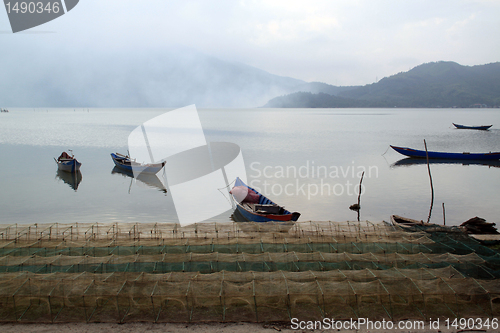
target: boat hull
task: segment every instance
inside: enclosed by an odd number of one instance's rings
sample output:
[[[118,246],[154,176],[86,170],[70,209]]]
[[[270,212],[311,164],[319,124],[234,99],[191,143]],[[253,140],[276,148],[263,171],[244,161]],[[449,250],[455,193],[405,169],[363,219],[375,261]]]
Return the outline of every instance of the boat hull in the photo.
[[[73,173],[78,171],[80,169],[81,165],[82,164],[75,159],[71,159],[73,160],[61,161],[59,161],[57,162],[58,166],[58,168],[60,171],[69,172]]]
[[[241,204],[237,204],[237,209],[240,214],[246,219],[249,221],[256,222],[272,222],[283,221],[281,222],[290,221],[295,221],[299,218],[292,220],[293,215],[292,213],[280,215],[276,214],[258,214],[250,211],[244,208]]]
[[[163,167],[166,163],[146,164],[142,164],[131,161],[129,158],[121,157],[111,152],[111,156],[116,166],[126,171],[133,172],[137,174],[144,173],[151,174],[155,174],[159,172]]]
[[[467,126],[453,123],[454,126],[458,129],[465,129],[482,130],[488,130],[493,125],[474,126]]]
[[[440,152],[428,151],[427,153],[429,158],[436,159],[434,158],[443,159],[468,160],[500,160],[500,152],[480,153],[456,153]],[[403,155],[415,158],[426,158],[426,151],[422,150],[418,150],[410,148],[393,146],[391,144],[391,148]]]
[[[464,234],[464,228],[460,227],[452,226],[438,225],[433,223],[429,223],[408,218],[396,215],[391,215],[390,217],[392,225],[396,227],[399,227],[403,230],[412,231],[410,232],[419,231],[423,231],[431,233],[434,232],[440,232],[460,234]]]
[[[233,198],[236,203],[237,207],[237,211],[247,220],[253,222],[293,222],[297,221],[301,214],[297,212],[291,212],[281,207],[281,214],[264,214],[253,211],[249,208],[247,208],[244,204],[240,203],[233,197]],[[266,197],[244,183],[238,177],[234,186],[244,186],[253,191],[259,195],[259,200],[258,204],[263,205],[277,205]]]

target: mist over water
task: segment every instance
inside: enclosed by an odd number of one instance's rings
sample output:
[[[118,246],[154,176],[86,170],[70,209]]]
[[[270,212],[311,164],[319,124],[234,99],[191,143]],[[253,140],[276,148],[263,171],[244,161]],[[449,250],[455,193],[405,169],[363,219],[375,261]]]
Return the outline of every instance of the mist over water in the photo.
[[[37,50],[37,62],[32,61],[32,49],[26,49],[11,55],[2,55],[8,64],[22,63],[22,67],[13,65],[3,68],[3,76],[10,80],[0,80],[0,99],[4,106],[19,107],[67,107],[68,105],[80,107],[160,107],[164,106],[179,107],[195,104],[199,107],[258,107],[267,103],[271,98],[288,93],[292,87],[303,85],[304,81],[275,75],[244,64],[221,60],[186,47],[169,45],[168,47],[153,47],[125,48],[121,50],[103,51],[89,59],[86,49],[66,48],[58,52],[58,56],[54,57],[53,50]]]
[[[290,210],[302,213],[300,220],[356,220],[357,214],[347,207],[356,202],[361,171],[365,171],[361,201],[360,219],[376,222],[389,219],[391,213],[426,221],[431,197],[426,163],[413,164],[389,148],[389,144],[422,149],[425,138],[429,150],[456,152],[479,152],[500,151],[500,130],[494,127],[500,123],[499,110],[438,109],[199,109],[199,115],[207,141],[235,143],[241,148],[250,184],[274,201]],[[115,170],[109,154],[113,152],[127,153],[127,136],[136,126],[171,109],[72,109],[14,109],[0,117],[0,168],[2,172],[0,202],[1,224],[48,222],[176,222],[177,217],[171,196],[150,181],[131,178]],[[497,203],[500,180],[500,164],[431,163],[435,195],[431,222],[442,223],[442,203],[446,203],[446,224],[459,224],[475,215],[495,223],[500,213]],[[53,158],[70,148],[82,164],[81,177],[75,192],[70,180],[60,176]],[[490,131],[455,130],[451,122],[473,125],[494,124]],[[229,211],[211,220],[228,222],[233,212]]]

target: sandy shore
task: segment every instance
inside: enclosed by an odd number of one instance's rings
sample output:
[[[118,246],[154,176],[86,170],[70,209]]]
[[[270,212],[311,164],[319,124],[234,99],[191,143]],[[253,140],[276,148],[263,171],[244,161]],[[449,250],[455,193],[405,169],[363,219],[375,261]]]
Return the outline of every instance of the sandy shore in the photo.
[[[190,333],[194,332],[207,333],[236,333],[259,332],[319,332],[362,333],[380,333],[384,332],[405,333],[451,333],[484,332],[491,333],[499,331],[494,329],[482,330],[463,330],[443,327],[443,325],[437,329],[429,329],[429,328],[413,330],[403,329],[381,330],[357,329],[342,330],[332,329],[320,329],[316,330],[308,329],[299,329],[295,330],[291,329],[289,324],[285,323],[230,323],[184,324],[180,323],[172,324],[134,323],[119,324],[101,323],[72,323],[68,324],[0,324],[0,331],[3,333],[41,333],[48,332],[67,333],[90,333],[101,332],[124,333],[166,333],[170,332],[175,333]]]

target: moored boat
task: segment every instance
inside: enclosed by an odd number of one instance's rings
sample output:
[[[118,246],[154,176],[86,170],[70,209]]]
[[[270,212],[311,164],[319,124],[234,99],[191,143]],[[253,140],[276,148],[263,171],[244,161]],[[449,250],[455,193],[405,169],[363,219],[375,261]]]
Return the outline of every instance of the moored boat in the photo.
[[[283,207],[276,204],[266,197],[247,185],[239,178],[237,178],[234,187],[230,192],[237,206],[237,210],[246,220],[254,222],[282,222],[297,221],[301,214],[297,212],[290,212]]]
[[[404,147],[393,146],[389,146],[396,151],[406,156],[417,158],[426,158],[426,154],[430,158],[446,159],[467,160],[500,160],[500,152],[478,153],[471,153],[467,152],[459,153],[439,152],[431,151],[420,150]]]
[[[429,223],[408,218],[396,215],[391,215],[390,217],[392,225],[398,227],[402,228],[403,230],[414,231],[436,232],[459,233],[464,233],[465,231],[464,227],[448,226],[440,225],[432,223]]]
[[[145,164],[139,163],[134,160],[132,160],[129,156],[117,153],[111,153],[111,156],[116,166],[122,169],[127,171],[134,172],[137,174],[143,173],[154,174],[158,173],[164,166],[166,162],[150,164]]]
[[[71,150],[69,150],[71,153],[71,157],[68,153],[64,152],[56,159],[54,158],[57,164],[60,171],[71,172],[76,172],[80,169],[81,165],[81,163],[76,160],[73,155]]]
[[[457,129],[466,129],[483,130],[488,130],[488,129],[493,126],[491,125],[472,126],[469,126],[452,123]]]

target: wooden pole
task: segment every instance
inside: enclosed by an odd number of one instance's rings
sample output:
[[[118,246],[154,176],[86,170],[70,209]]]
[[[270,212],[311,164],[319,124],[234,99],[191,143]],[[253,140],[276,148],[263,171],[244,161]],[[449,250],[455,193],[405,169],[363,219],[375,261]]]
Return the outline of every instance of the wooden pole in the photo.
[[[434,198],[434,194],[433,183],[430,168],[429,159],[427,147],[425,138],[424,141],[424,143],[426,154],[427,165],[429,177],[430,178],[431,196],[431,201],[429,213],[427,223],[429,223],[431,216],[433,205]]]
[[[362,182],[364,175],[365,172],[363,170],[359,185],[358,201],[358,205],[360,206],[360,198],[362,190]]]
[[[360,222],[360,198],[362,190],[362,182],[364,175],[364,170],[363,172],[360,180],[359,187],[358,199],[357,204],[358,204],[357,215],[357,221]]]
[[[443,225],[446,225],[445,212],[445,205],[443,201],[442,205],[443,215]]]

